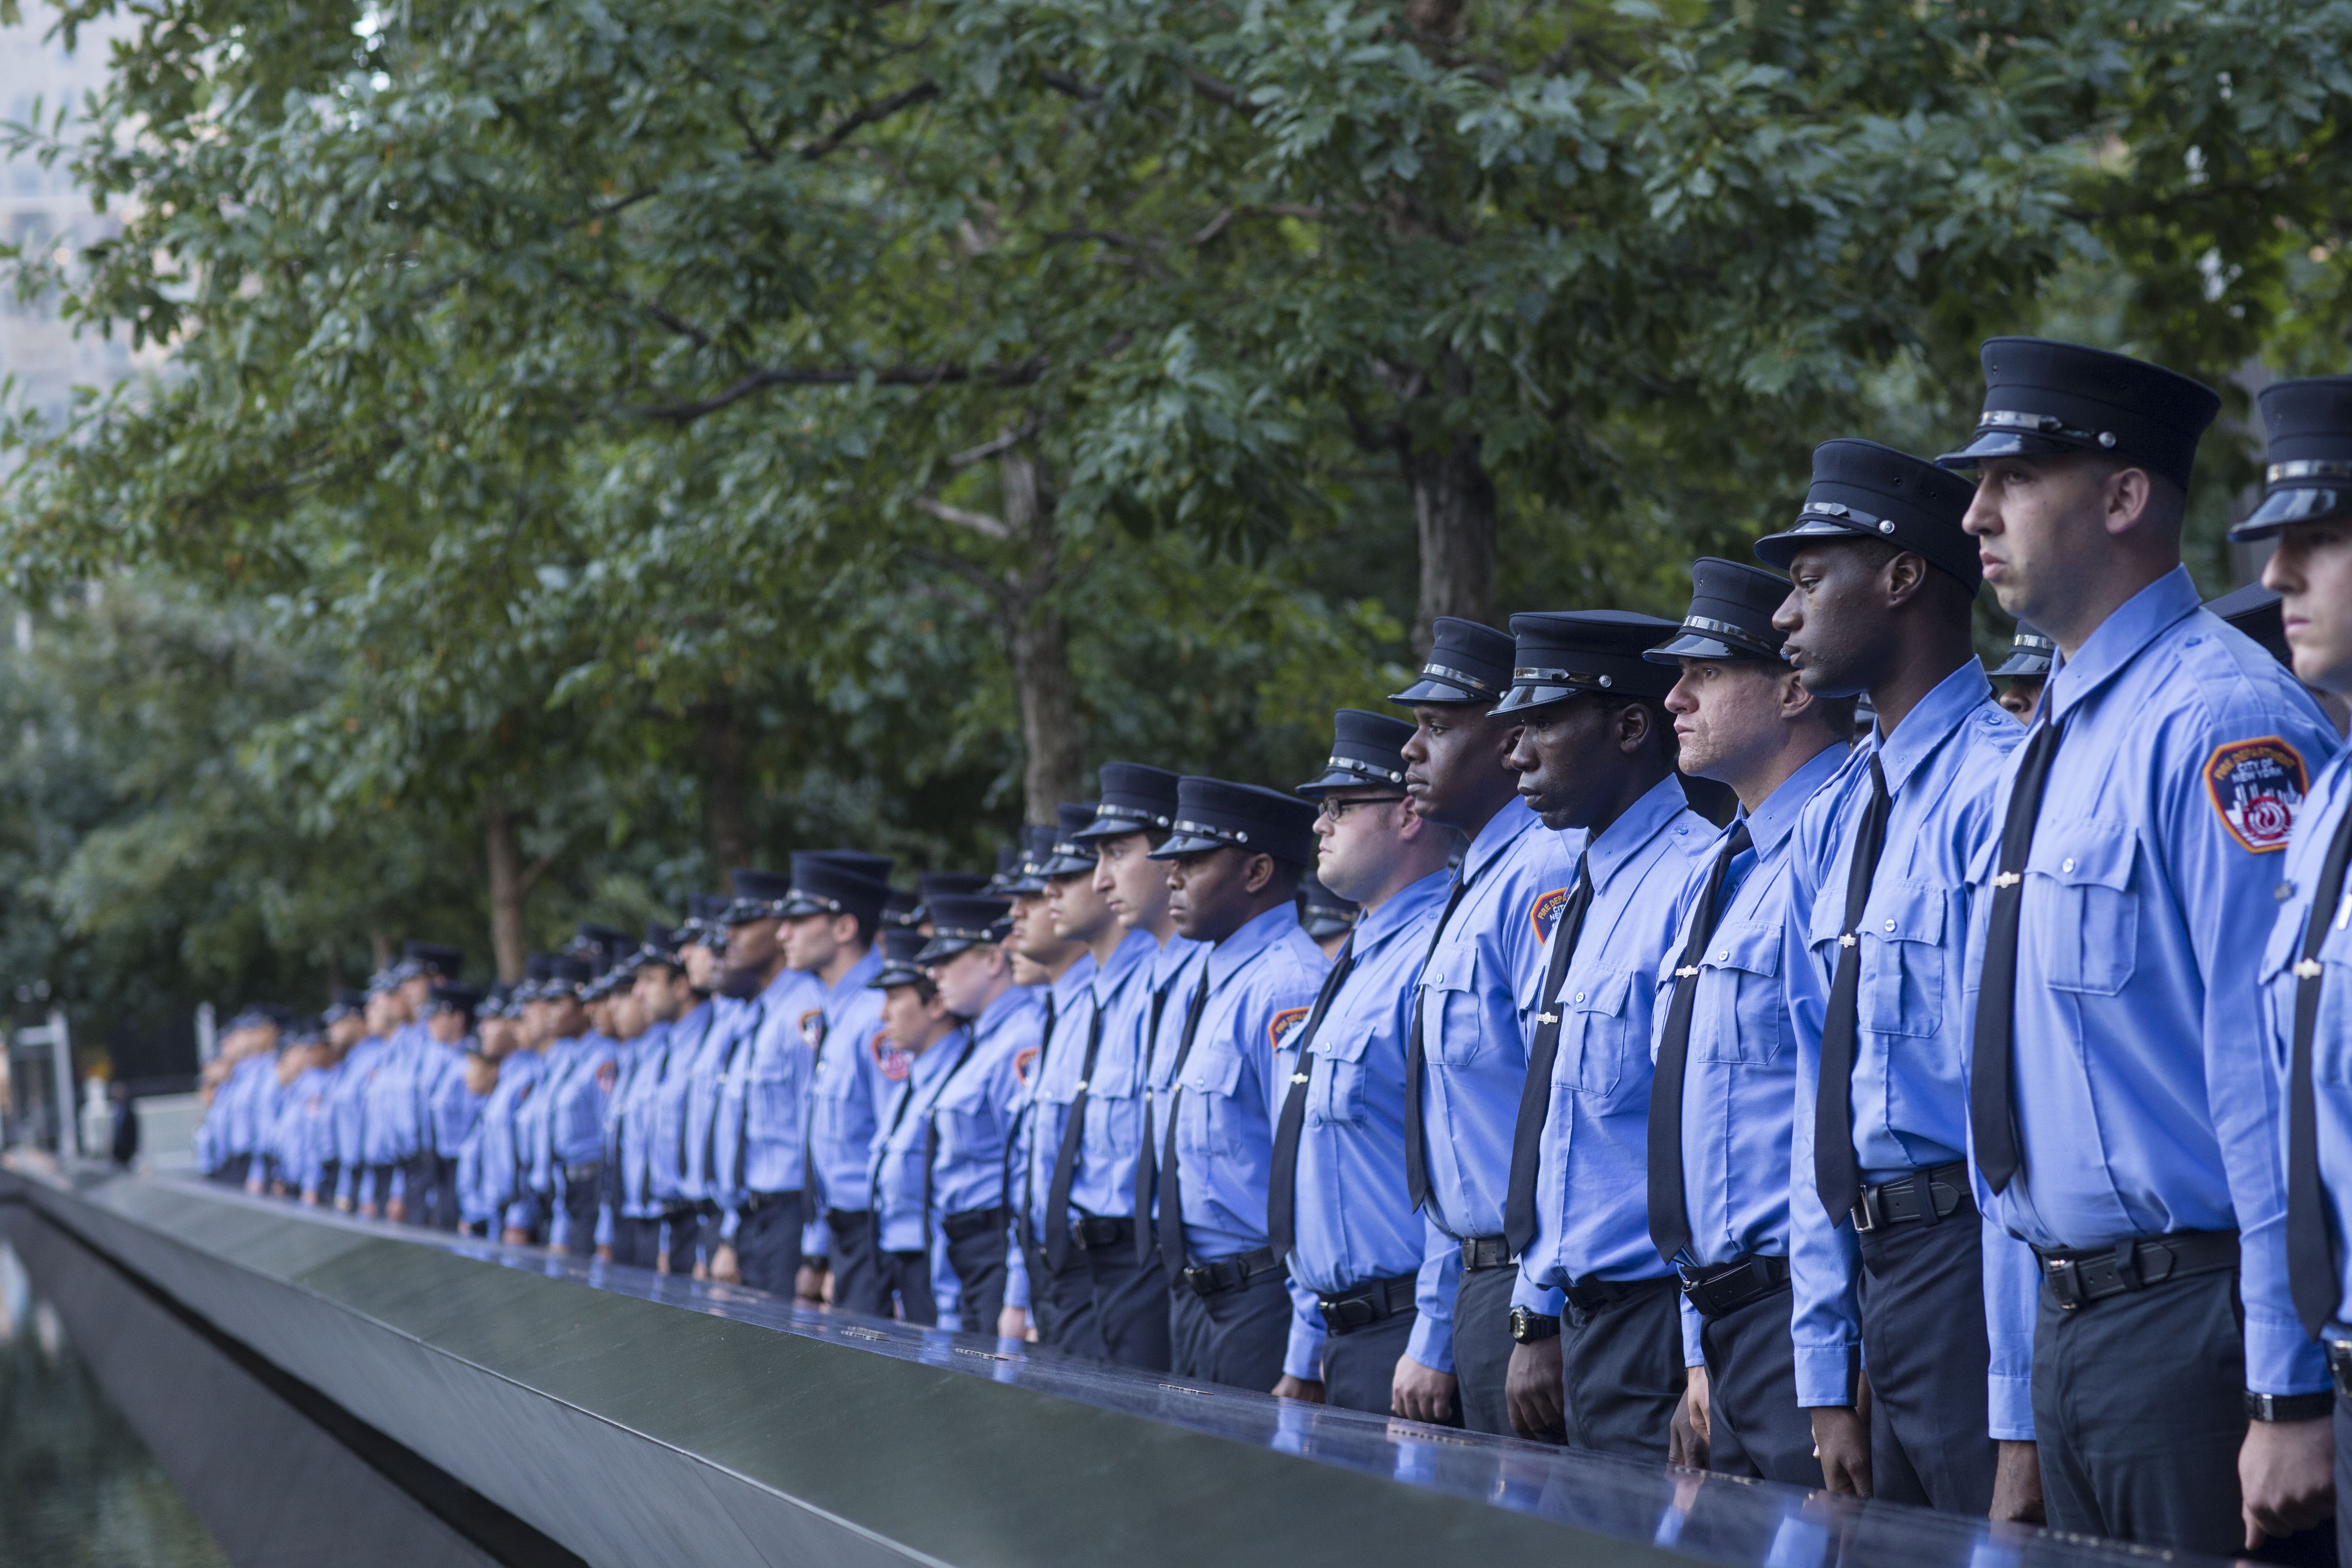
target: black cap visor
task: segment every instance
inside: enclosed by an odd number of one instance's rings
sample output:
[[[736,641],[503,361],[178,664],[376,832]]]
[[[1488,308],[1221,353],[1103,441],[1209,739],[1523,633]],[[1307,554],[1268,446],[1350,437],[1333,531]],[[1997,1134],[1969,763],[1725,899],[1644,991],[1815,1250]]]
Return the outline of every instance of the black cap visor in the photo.
[[[1334,755],[1327,760],[1323,772],[1318,778],[1294,787],[1293,793],[1307,798],[1319,800],[1333,791],[1340,789],[1372,789],[1402,787],[1403,774],[1402,768],[1387,769],[1355,758]]]
[[[2323,521],[2352,514],[2352,479],[2337,488],[2280,488],[2272,489],[2250,516],[2228,532],[2231,542],[2244,542],[2273,537],[2285,528],[2299,523]]]
[[[2078,440],[2070,436],[1994,427],[1979,427],[1969,444],[1959,450],[1939,455],[1934,461],[1946,468],[1971,468],[1986,458],[2007,457],[2019,458],[2044,457],[2101,449],[2095,437],[2086,433]]]
[[[1186,825],[1179,823],[1170,838],[1158,848],[1150,852],[1148,858],[1158,860],[1168,860],[1225,847],[1235,847],[1249,853],[1245,846],[1235,844],[1228,839],[1201,832],[1189,830]]]
[[[1490,703],[1498,696],[1495,687],[1459,671],[1433,665],[1424,668],[1418,679],[1402,690],[1388,696],[1389,702],[1408,706],[1419,704]]]
[[[2053,662],[2049,656],[2027,651],[2013,651],[2002,664],[1990,672],[1990,677],[1998,679],[2032,677],[2046,677],[2050,672]]]
[[[1658,664],[1674,664],[1684,658],[1715,661],[1746,661],[1759,660],[1777,663],[1785,662],[1780,652],[1738,637],[1729,628],[1697,628],[1686,624],[1678,635],[1656,647],[1644,651],[1643,658]]]
[[[1168,828],[1170,818],[1142,807],[1104,804],[1097,806],[1096,819],[1085,828],[1072,836],[1072,841],[1087,843]]]

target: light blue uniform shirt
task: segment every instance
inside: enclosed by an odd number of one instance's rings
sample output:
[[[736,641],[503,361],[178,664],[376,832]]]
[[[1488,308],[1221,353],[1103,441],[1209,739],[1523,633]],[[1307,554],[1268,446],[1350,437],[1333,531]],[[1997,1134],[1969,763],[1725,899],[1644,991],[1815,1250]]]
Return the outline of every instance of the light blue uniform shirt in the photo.
[[[868,1167],[883,1086],[878,1039],[882,993],[866,988],[882,963],[879,951],[869,951],[819,997],[824,1018],[824,1042],[810,1088],[809,1145],[820,1194],[818,1211],[863,1212],[872,1207]],[[819,1255],[830,1256],[829,1228],[822,1220],[809,1228]]]
[[[664,1206],[653,1194],[652,1149],[657,1102],[672,1055],[673,1024],[656,1021],[634,1040],[625,1043],[621,1074],[608,1109],[606,1204],[620,1216],[642,1219],[660,1217]]]
[[[665,1212],[675,1206],[698,1201],[699,1192],[688,1190],[689,1102],[697,1073],[704,1071],[705,1056],[712,1041],[715,1009],[710,999],[703,997],[668,1026],[668,1062],[655,1089],[648,1151],[648,1189],[652,1202]]]
[[[326,1161],[332,1156],[331,1099],[341,1068],[315,1066],[304,1070],[290,1087],[280,1117],[279,1155],[281,1177],[296,1192],[331,1200],[333,1194],[320,1191]]]
[[[334,1155],[339,1163],[335,1196],[338,1202],[373,1201],[362,1197],[367,1086],[387,1043],[382,1037],[369,1036],[357,1042],[348,1053],[330,1100],[329,1113],[331,1123]]]
[[[1174,1149],[1179,1162],[1186,1252],[1194,1263],[1218,1260],[1264,1247],[1276,1093],[1294,1070],[1297,1035],[1330,963],[1299,924],[1295,902],[1286,901],[1248,921],[1208,953],[1204,966],[1210,987],[1191,1052],[1175,1078]],[[1171,1009],[1189,1005],[1189,994],[1170,999]]]
[[[1546,1011],[1559,1014],[1559,1029],[1536,1170],[1536,1234],[1522,1259],[1513,1303],[1549,1316],[1561,1315],[1563,1288],[1572,1283],[1658,1279],[1670,1272],[1650,1238],[1646,1208],[1647,1124],[1653,1064],[1648,1047],[1658,998],[1654,979],[1673,942],[1685,890],[1718,830],[1689,808],[1681,778],[1670,774],[1590,841],[1585,855],[1594,895],[1557,994],[1543,997],[1541,979],[1530,994],[1529,1041]]]
[[[1135,1072],[1137,1042],[1131,1039],[1122,1052],[1112,1036],[1119,1020],[1134,1021],[1136,1010],[1128,999],[1142,996],[1147,1013],[1150,962],[1160,951],[1149,931],[1129,931],[1104,964],[1088,954],[1058,980],[1053,1037],[1034,1086],[1037,1105],[1033,1121],[1050,1136],[1024,1142],[1025,1191],[1034,1205],[1034,1240],[1045,1245],[1045,1205],[1069,1111],[1083,1078],[1088,1036],[1099,1013],[1104,1032],[1088,1095],[1070,1200],[1073,1214],[1122,1215],[1133,1205],[1134,1152],[1140,1139],[1139,1076]],[[1090,1147],[1103,1147],[1106,1158],[1099,1166],[1087,1158]],[[1104,1140],[1097,1123],[1125,1121]],[[1123,1169],[1118,1163],[1114,1149],[1122,1142],[1128,1152]],[[1123,1171],[1126,1191],[1116,1191],[1113,1178]]]
[[[810,1085],[824,1015],[824,987],[813,973],[787,969],[781,971],[755,1001],[749,1032],[721,1085],[715,1144],[722,1186],[738,1206],[748,1194],[772,1195],[801,1190],[805,1178]],[[731,1239],[740,1224],[740,1207],[730,1205],[722,1221],[722,1235]]]
[[[937,1213],[933,1202],[932,1117],[941,1092],[971,1066],[978,1046],[969,1027],[960,1025],[919,1055],[893,1054],[907,1065],[900,1077],[887,1078],[868,1171],[868,1182],[881,1247],[887,1252],[930,1252]]]
[[[1319,1382],[1326,1331],[1314,1300],[1378,1279],[1435,1270],[1453,1244],[1411,1206],[1403,1167],[1405,1038],[1412,1013],[1412,982],[1453,879],[1443,869],[1412,884],[1361,917],[1350,938],[1354,964],[1331,1002],[1310,1046],[1312,1069],[1294,1064],[1276,1082],[1273,1100],[1276,1122],[1296,1073],[1309,1072],[1295,1173],[1291,1279],[1298,1288],[1284,1365],[1288,1375]],[[1450,1301],[1442,1320],[1415,1319],[1408,1347],[1414,1359],[1438,1371],[1452,1371]]]
[[[949,1083],[937,1100],[934,1114],[937,1134],[932,1173],[934,1208],[938,1215],[954,1215],[1001,1205],[1004,1165],[1019,1087],[1014,1063],[1021,1053],[1039,1045],[1044,1009],[1033,991],[1013,985],[986,1006],[970,1027],[977,1044],[972,1060]],[[994,1325],[971,1325],[976,1331],[992,1332]]]
[[[1010,1146],[1008,1205],[1016,1219],[1008,1256],[1008,1305],[1029,1305],[1028,1260],[1023,1250],[1023,1237],[1040,1247],[1044,1246],[1043,1212],[1050,1189],[1051,1166],[1082,1062],[1085,1044],[1084,1020],[1091,1003],[1091,986],[1098,965],[1091,953],[1084,953],[1041,992],[1038,1055],[1025,1067],[1017,1060],[1014,1120]]]
[[[424,1134],[420,1078],[423,1047],[431,1044],[421,1025],[403,1024],[393,1032],[367,1085],[364,1112],[363,1161],[370,1166],[397,1166],[423,1150]],[[393,1172],[391,1192],[376,1194],[378,1201],[404,1193],[404,1172]]]
[[[506,1227],[530,1230],[539,1217],[538,1201],[529,1186],[528,1151],[524,1144],[524,1117],[548,1066],[545,1053],[518,1049],[501,1061],[499,1078],[482,1113],[481,1197],[483,1205]]]
[[[1936,686],[1889,736],[1872,732],[1800,816],[1790,915],[1809,959],[1791,967],[1788,990],[1799,1066],[1791,1158],[1791,1269],[1797,1389],[1801,1407],[1849,1405],[1853,1348],[1861,1342],[1860,1248],[1852,1226],[1832,1223],[1821,1205],[1815,1172],[1815,1111],[1824,1016],[1840,954],[1854,837],[1872,799],[1870,759],[1878,756],[1890,798],[1884,844],[1857,933],[1859,963],[1851,1130],[1863,1182],[1874,1184],[1966,1159],[1972,1016],[1967,995],[1975,858],[2001,832],[1992,796],[2009,755],[2026,731],[1995,703],[1980,666],[1970,658]],[[1987,1321],[1991,1336],[1989,1405],[1991,1437],[2031,1441],[2031,1326],[2040,1272],[2030,1250],[2000,1229],[1984,1203],[1981,1215]]]
[[[1542,978],[1544,942],[1572,879],[1585,835],[1548,831],[1523,799],[1514,798],[1473,837],[1456,873],[1469,881],[1420,975],[1423,1014],[1423,1148],[1429,1189],[1428,1215],[1449,1239],[1501,1236],[1511,1150],[1527,1068],[1526,1010]],[[1416,1303],[1423,1316],[1449,1321],[1460,1271],[1458,1249],[1421,1289]]]
[[[2256,1393],[2315,1392],[2329,1385],[2321,1349],[2305,1333],[2284,1290],[2282,1108],[2264,1037],[2258,936],[2273,927],[2286,834],[2313,773],[2336,754],[2339,741],[2315,704],[2266,651],[2201,606],[2186,570],[2177,568],[2121,605],[2049,678],[2039,720],[2064,723],[2025,870],[2014,1002],[2012,1085],[2022,1169],[1996,1200],[1996,1215],[2012,1234],[2042,1247],[2087,1249],[2179,1230],[2241,1232],[2247,1386]],[[1997,846],[1989,843],[1975,867],[1984,921]],[[2021,751],[2003,775],[1994,814],[2004,818]]]
[[[553,1039],[540,1055],[541,1075],[531,1095],[519,1102],[516,1113],[516,1131],[526,1186],[543,1202],[551,1201],[554,1191],[554,1165],[551,1119],[554,1089],[570,1068],[572,1058],[584,1045],[584,1037]]]
[[[740,1197],[719,1190],[716,1142],[719,1125],[719,1110],[727,1073],[759,1018],[755,1007],[742,999],[721,996],[713,998],[708,1032],[693,1063],[685,1104],[682,1189],[690,1202],[717,1204],[723,1212],[740,1203]]]
[[[1785,1257],[1789,1247],[1790,1160],[1795,1097],[1795,1051],[1783,977],[1806,957],[1798,927],[1790,918],[1796,825],[1805,805],[1849,757],[1849,747],[1832,742],[1792,773],[1752,815],[1741,811],[1753,845],[1731,862],[1716,931],[1700,956],[1685,1076],[1682,1122],[1683,1180],[1691,1241],[1675,1262],[1700,1268],[1730,1262],[1749,1253]],[[1674,933],[1655,973],[1651,1056],[1654,1067],[1690,919],[1728,828],[1702,846],[1677,906]],[[1698,1336],[1702,1320],[1685,1298],[1682,1304],[1686,1365],[1703,1365]]]
[[[1106,1026],[1092,1079],[1072,1190],[1072,1206],[1093,1215],[1116,1218],[1131,1215],[1136,1167],[1141,1146],[1143,1110],[1147,1100],[1148,1068],[1155,1030],[1155,998],[1160,1028],[1181,1029],[1182,996],[1167,1000],[1204,945],[1173,935],[1162,948],[1146,932],[1136,932],[1147,942],[1143,962],[1108,991],[1096,987]]]
[[[2347,1227],[2347,1207],[2352,1207],[2352,927],[2339,899],[2316,954],[2323,976],[2312,1046],[2316,1152],[2339,1285],[2339,1303],[2329,1331],[2336,1335],[2352,1317],[2352,1251]],[[2278,1142],[2284,1162],[2287,1135],[2285,1079],[2291,1061],[2299,977],[2294,974],[2330,841],[2352,804],[2352,753],[2340,752],[2319,773],[2295,821],[2283,871],[2285,892],[2261,967],[2271,1059],[2277,1079]],[[2284,1275],[2249,1290],[2277,1300],[2290,1300]],[[2262,1255],[2267,1266],[2284,1268],[2284,1248]]]
[[[454,1046],[428,1039],[423,1047],[420,1087],[424,1108],[426,1142],[437,1157],[456,1160],[478,1114],[483,1096],[473,1096],[465,1087],[464,1064],[472,1036]]]

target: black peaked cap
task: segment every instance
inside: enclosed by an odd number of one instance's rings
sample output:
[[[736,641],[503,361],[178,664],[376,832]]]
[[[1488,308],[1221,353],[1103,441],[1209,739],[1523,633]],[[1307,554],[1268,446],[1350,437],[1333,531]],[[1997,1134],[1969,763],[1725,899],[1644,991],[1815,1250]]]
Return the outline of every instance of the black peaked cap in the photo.
[[[1250,853],[1265,853],[1302,868],[1313,865],[1318,854],[1314,830],[1317,807],[1292,795],[1260,786],[1188,775],[1180,781],[1179,807],[1173,836],[1150,857],[1160,860],[1231,846]]]
[[[1000,890],[1013,896],[1043,893],[1045,886],[1040,868],[1053,858],[1053,847],[1058,837],[1057,826],[1024,823],[1020,830],[1019,861]]]
[[[919,956],[928,939],[911,927],[890,927],[882,931],[880,939],[882,960],[877,973],[867,984],[868,989],[881,989],[929,980]]]
[[[793,889],[792,878],[764,869],[742,868],[730,871],[730,881],[735,896],[726,902],[717,918],[721,927],[741,924],[779,916]]]
[[[1772,618],[1790,589],[1787,580],[1746,563],[1714,558],[1700,558],[1692,564],[1693,598],[1677,635],[1644,654],[1645,658],[1667,664],[1682,658],[1716,660],[1763,658],[1780,661],[1785,635],[1771,626]]]
[[[2213,390],[2192,379],[2138,359],[2085,346],[2035,338],[2005,337],[1988,340],[1979,352],[1987,385],[1982,412],[1969,444],[1936,460],[1948,468],[1970,468],[1986,458],[2042,456],[2077,451],[2103,451],[2147,468],[2186,489],[2190,479],[2199,438],[2219,412],[2221,401]]]
[[[891,888],[886,896],[883,911],[885,924],[912,926],[919,923],[921,907],[919,895],[912,890]]]
[[[2257,583],[2231,592],[2207,603],[2205,607],[2260,645],[2282,664],[2292,668],[2292,656],[2284,636],[2281,595]]]
[[[2015,628],[2010,653],[2006,660],[1990,673],[1996,678],[2046,677],[2053,666],[2056,651],[2054,640],[2040,633],[2028,623],[2020,622]]]
[[[1359,905],[1335,895],[1311,869],[1302,879],[1298,893],[1302,923],[1310,937],[1319,941],[1340,934],[1351,928],[1359,910]]]
[[[463,969],[463,953],[459,948],[433,942],[411,941],[404,943],[403,958],[415,967],[413,973],[430,973],[454,979]]]
[[[1799,549],[1825,539],[1875,538],[1916,552],[1972,590],[1981,585],[1981,565],[1975,540],[1960,527],[1974,495],[1973,486],[1948,469],[1870,440],[1842,438],[1824,443],[1814,450],[1811,486],[1793,526],[1759,541],[1753,548],[1759,560],[1785,571]]]
[[[918,962],[927,964],[939,963],[972,946],[999,942],[1009,932],[1011,907],[1009,900],[981,894],[940,896],[931,908],[933,935],[918,953]]]
[[[991,879],[987,875],[962,871],[939,871],[921,874],[917,879],[921,902],[927,911],[940,897],[969,896],[981,893]]]
[[[1135,832],[1166,831],[1171,828],[1176,809],[1179,775],[1170,770],[1128,762],[1108,762],[1098,770],[1100,797],[1093,822],[1075,837],[1080,841],[1114,837]]]
[[[797,867],[803,854],[835,862],[875,881],[887,883],[895,864],[894,858],[846,847],[835,847],[825,849],[795,853],[792,860]]]
[[[1353,709],[1340,709],[1334,712],[1334,736],[1330,752],[1318,777],[1297,786],[1294,793],[1317,800],[1336,789],[1391,786],[1402,788],[1404,765],[1400,751],[1415,731],[1415,725],[1387,715]]]
[[[823,852],[795,852],[792,858],[791,888],[777,912],[787,919],[830,914],[854,915],[869,926],[878,925],[889,890],[886,883],[860,873],[849,865]]]
[[[435,984],[430,995],[430,1002],[437,1007],[460,1011],[471,1015],[477,1011],[484,994],[478,988],[467,984],[452,983]]]
[[[1601,692],[1662,700],[1675,683],[1675,672],[1644,658],[1647,650],[1676,632],[1676,623],[1646,615],[1612,610],[1522,614],[1510,617],[1517,646],[1512,684],[1494,713],[1510,714],[1557,703],[1583,693]]]
[[[1491,707],[1509,684],[1514,643],[1509,636],[1480,623],[1454,617],[1439,616],[1433,623],[1433,646],[1417,679],[1388,700],[1400,704],[1473,702]]]
[[[2258,402],[2267,437],[2264,498],[2252,513],[2228,534],[2232,542],[2269,538],[2290,524],[2352,514],[2352,375],[2278,382],[2260,392]]]
[[[1081,837],[1096,819],[1098,809],[1094,802],[1057,804],[1056,822],[1048,857],[1037,868],[1042,878],[1058,878],[1094,870],[1097,858],[1090,844]]]

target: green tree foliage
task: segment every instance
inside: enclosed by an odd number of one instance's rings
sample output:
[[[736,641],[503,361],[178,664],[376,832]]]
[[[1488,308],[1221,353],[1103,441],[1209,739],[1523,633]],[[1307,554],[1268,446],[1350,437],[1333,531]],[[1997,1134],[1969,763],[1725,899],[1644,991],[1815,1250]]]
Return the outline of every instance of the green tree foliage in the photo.
[[[1979,337],[2053,322],[2205,374],[2331,366],[2346,336],[2345,0],[1989,0],[1983,4],[1264,0],[1174,8],[1131,0],[817,0],[785,16],[703,0],[406,0],[397,5],[163,0],[117,46],[110,88],[74,132],[27,126],[19,146],[68,162],[124,229],[68,263],[17,258],[17,289],[171,355],[164,374],[90,396],[57,429],[16,415],[1,526],[20,593],[131,571],[285,641],[315,679],[256,710],[239,763],[293,824],[281,852],[335,879],[338,834],[409,831],[493,899],[501,959],[560,912],[667,908],[729,863],[853,836],[921,865],[973,862],[1118,753],[1278,781],[1310,762],[1329,705],[1375,700],[1435,616],[1597,602],[1672,610],[1692,552],[1738,550],[1801,493],[1811,444],[1856,431],[1929,451],[1967,426]],[[2243,384],[2231,382],[2233,417],[2198,499],[2201,571],[2250,458]],[[116,0],[66,0],[68,33]]]

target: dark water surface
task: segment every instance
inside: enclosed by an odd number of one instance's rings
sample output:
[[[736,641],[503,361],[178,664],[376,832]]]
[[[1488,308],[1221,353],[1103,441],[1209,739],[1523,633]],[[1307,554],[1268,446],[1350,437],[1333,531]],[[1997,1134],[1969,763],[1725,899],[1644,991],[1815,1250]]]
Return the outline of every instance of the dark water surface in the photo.
[[[0,1242],[0,1568],[227,1568],[228,1561],[123,1415],[109,1400],[68,1341],[56,1311],[36,1297],[16,1254]]]

